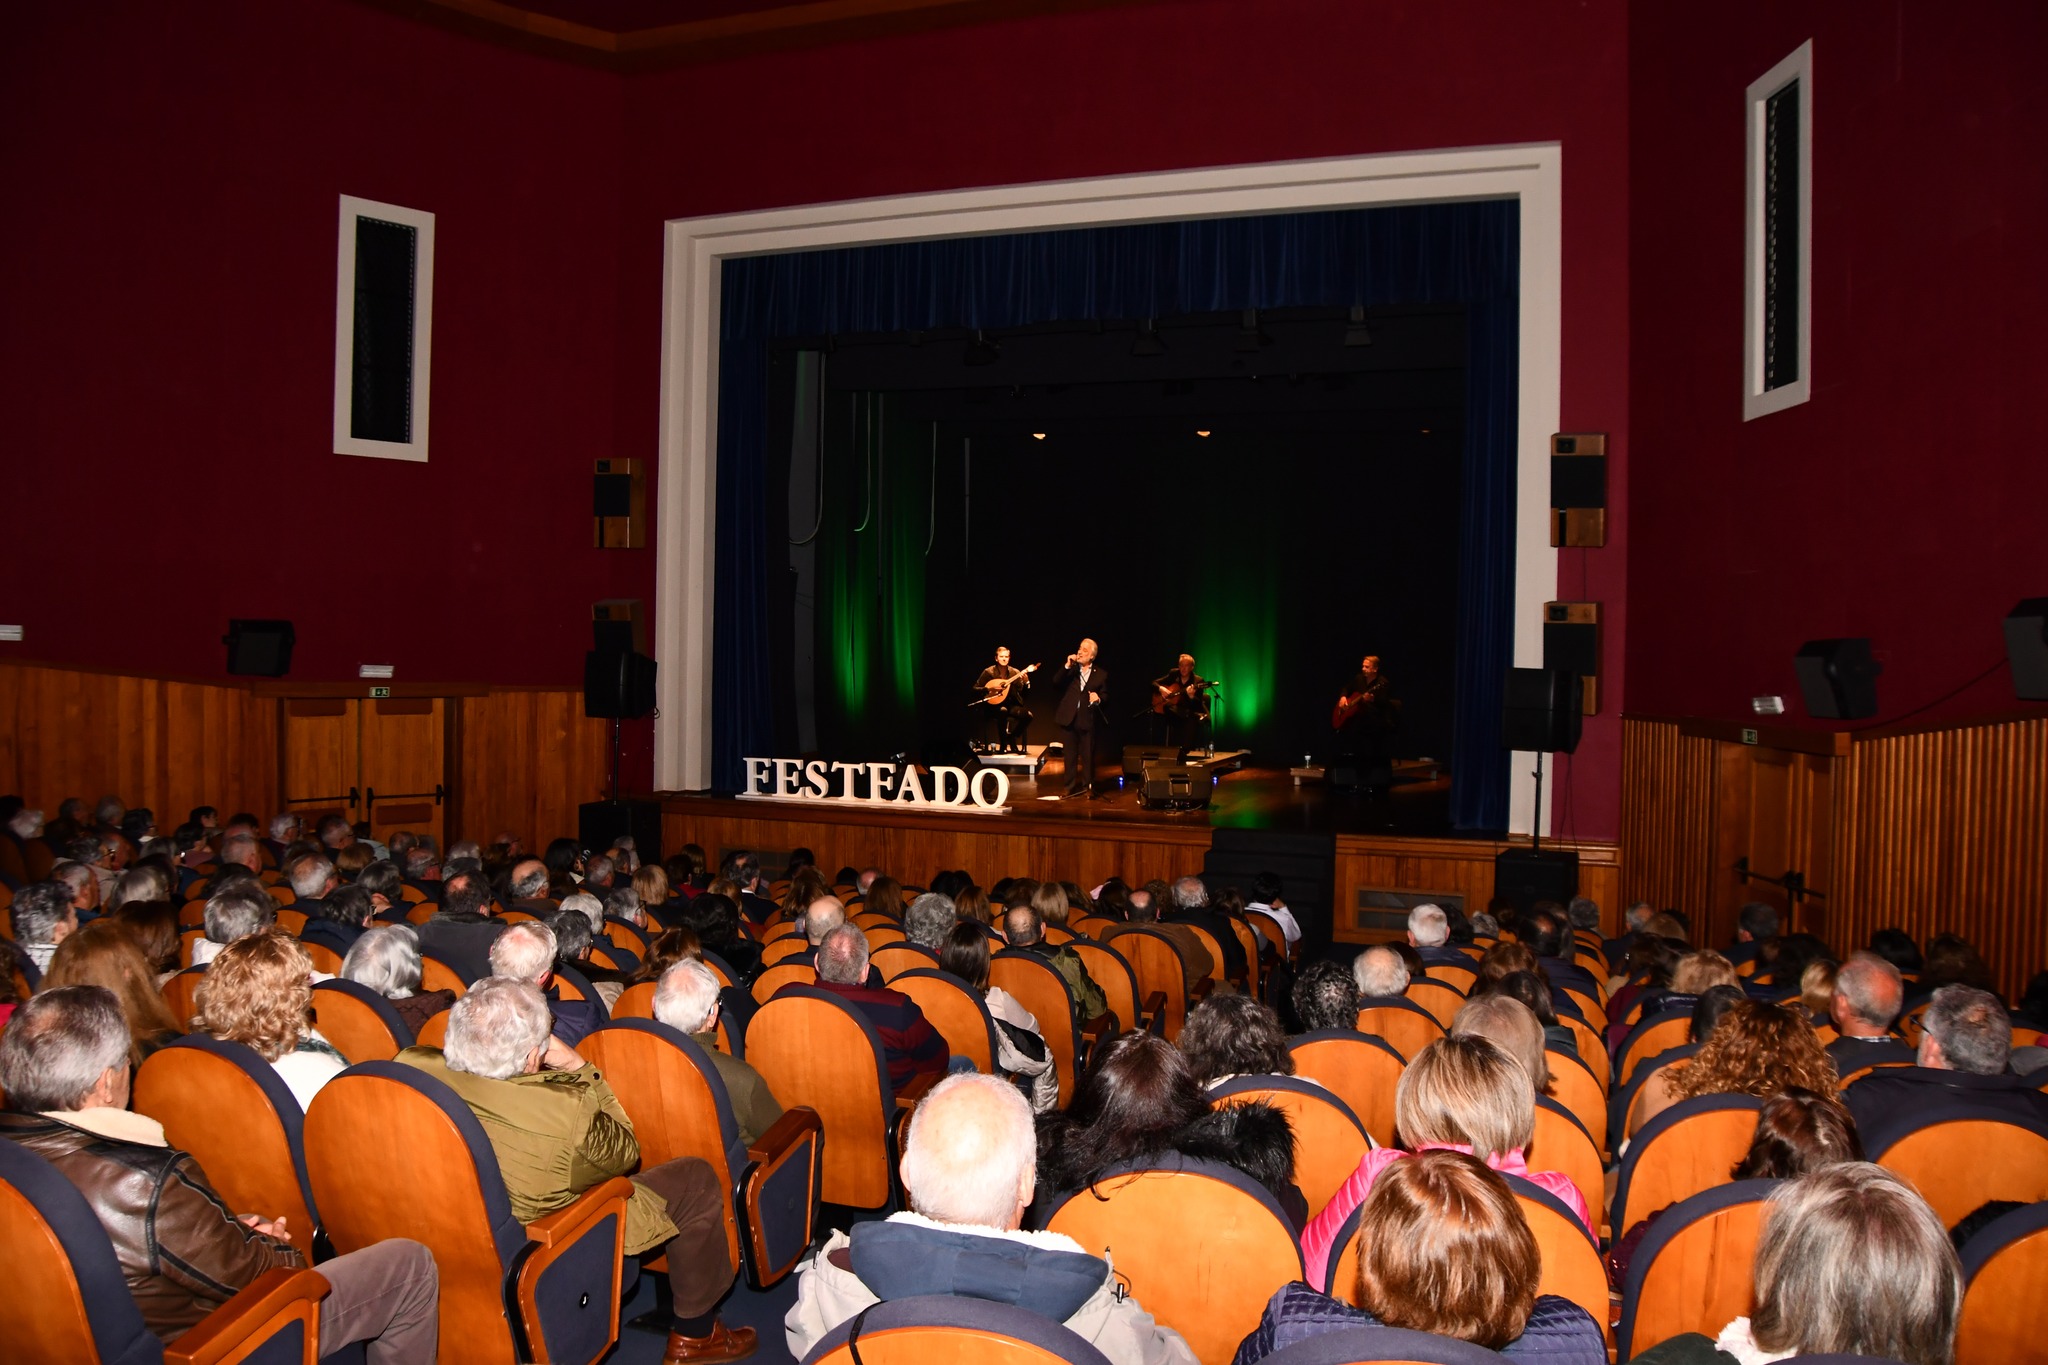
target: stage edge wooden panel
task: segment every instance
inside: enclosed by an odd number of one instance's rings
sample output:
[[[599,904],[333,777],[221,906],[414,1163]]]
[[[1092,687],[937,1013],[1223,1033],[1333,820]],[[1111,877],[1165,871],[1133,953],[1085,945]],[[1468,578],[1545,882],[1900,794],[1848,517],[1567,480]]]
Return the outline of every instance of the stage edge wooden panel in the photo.
[[[1390,892],[1402,898],[1460,898],[1467,913],[1482,911],[1494,893],[1494,860],[1503,849],[1528,846],[1525,841],[1339,834],[1336,838],[1337,909],[1333,935],[1339,942],[1385,942],[1405,932],[1405,918],[1396,929],[1390,907],[1374,907],[1373,892]],[[1601,907],[1604,933],[1617,934],[1624,906],[1620,904],[1621,862],[1619,845],[1600,842],[1548,843],[1544,846],[1576,849],[1580,858],[1580,894],[1594,899]]]

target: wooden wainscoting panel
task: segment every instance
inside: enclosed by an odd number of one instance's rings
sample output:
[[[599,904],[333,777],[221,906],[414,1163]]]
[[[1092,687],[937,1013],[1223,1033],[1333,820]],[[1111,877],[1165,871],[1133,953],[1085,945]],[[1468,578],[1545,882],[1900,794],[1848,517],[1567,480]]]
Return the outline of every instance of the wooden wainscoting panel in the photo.
[[[1520,844],[1499,840],[1339,834],[1336,838],[1335,902],[1332,935],[1340,942],[1384,942],[1405,932],[1405,926],[1364,927],[1359,921],[1361,893],[1383,891],[1409,895],[1458,896],[1468,914],[1484,910],[1494,893],[1494,860],[1501,851]],[[1576,849],[1580,857],[1579,893],[1599,904],[1607,933],[1614,934],[1620,921],[1622,876],[1619,846],[1612,843],[1551,841],[1544,846]]]
[[[1622,899],[1624,906],[1644,900],[1659,908],[1679,908],[1693,914],[1710,901],[1715,873],[1715,795],[1716,745],[1713,740],[1685,734],[1674,720],[1628,718],[1623,723],[1622,845],[1627,854],[1622,865]]]
[[[605,797],[609,772],[609,722],[584,717],[582,691],[515,690],[458,699],[460,753],[455,763],[461,790],[450,838],[488,841],[503,831],[516,833],[537,853],[551,838],[577,835],[579,805]]]
[[[1840,951],[1862,945],[1874,929],[1897,925],[1922,942],[1940,931],[1958,932],[1975,944],[1994,970],[2001,993],[2015,999],[2032,975],[2048,963],[2048,718],[1866,739],[1854,744],[1839,776],[1841,817],[1834,850],[1837,907],[1830,939]]]

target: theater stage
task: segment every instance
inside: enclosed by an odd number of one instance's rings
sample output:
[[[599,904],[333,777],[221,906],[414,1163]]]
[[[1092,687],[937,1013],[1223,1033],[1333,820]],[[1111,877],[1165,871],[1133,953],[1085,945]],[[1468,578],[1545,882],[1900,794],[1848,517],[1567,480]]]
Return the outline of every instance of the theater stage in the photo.
[[[940,869],[963,868],[985,886],[1008,875],[1070,880],[1090,887],[1115,874],[1132,883],[1204,871],[1220,830],[1238,858],[1266,841],[1294,850],[1327,848],[1334,918],[1321,931],[1343,941],[1369,941],[1386,933],[1388,907],[1414,895],[1456,899],[1479,910],[1492,895],[1495,854],[1528,840],[1453,833],[1448,822],[1449,775],[1432,765],[1403,763],[1387,793],[1371,796],[1330,789],[1316,776],[1298,778],[1286,769],[1245,767],[1219,777],[1210,809],[1186,811],[1147,810],[1134,779],[1105,785],[1095,801],[1055,800],[1065,783],[1057,768],[1033,778],[1014,776],[1006,808],[998,812],[683,794],[662,796],[664,851],[697,842],[716,861],[726,849],[753,850],[773,876],[791,848],[808,847],[828,872],[843,866],[878,867],[908,882],[924,882]],[[1619,851],[1612,843],[1565,843],[1580,852],[1580,889],[1619,923]]]

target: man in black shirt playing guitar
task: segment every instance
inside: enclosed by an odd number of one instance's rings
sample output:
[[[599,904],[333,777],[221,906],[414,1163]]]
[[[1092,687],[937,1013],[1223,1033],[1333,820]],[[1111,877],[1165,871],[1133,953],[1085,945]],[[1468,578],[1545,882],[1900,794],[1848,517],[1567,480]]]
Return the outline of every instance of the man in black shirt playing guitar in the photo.
[[[1032,716],[1021,695],[1030,688],[1030,674],[1039,668],[1037,662],[1023,669],[1013,669],[1010,664],[1011,652],[1007,647],[998,647],[994,664],[983,670],[976,680],[974,706],[994,713],[999,752],[1025,753],[1024,735]]]
[[[1165,741],[1176,748],[1182,758],[1202,734],[1210,716],[1210,690],[1213,684],[1195,671],[1195,660],[1191,654],[1180,654],[1175,669],[1153,680],[1152,710],[1160,716],[1165,728]]]

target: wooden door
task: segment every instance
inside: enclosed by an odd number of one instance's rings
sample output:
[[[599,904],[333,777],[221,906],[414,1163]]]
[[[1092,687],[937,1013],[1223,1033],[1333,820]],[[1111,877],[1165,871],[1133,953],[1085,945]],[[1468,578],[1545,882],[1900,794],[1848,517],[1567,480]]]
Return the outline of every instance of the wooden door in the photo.
[[[1832,886],[1833,755],[1761,743],[1723,742],[1718,745],[1716,821],[1718,880],[1708,933],[1698,941],[1715,945],[1733,940],[1739,906],[1753,900],[1777,907],[1782,930],[1827,935],[1826,909]],[[1781,883],[1788,874],[1796,874],[1805,894],[1795,897]]]
[[[360,769],[364,816],[370,822],[372,838],[385,843],[399,829],[443,839],[446,792],[445,726],[447,700],[442,698],[403,697],[362,701],[360,705]]]
[[[346,698],[287,698],[282,702],[281,783],[285,810],[300,814],[309,833],[321,818],[338,812],[352,822],[362,818],[359,749],[359,701]]]

